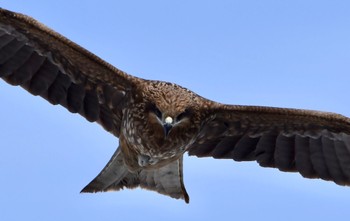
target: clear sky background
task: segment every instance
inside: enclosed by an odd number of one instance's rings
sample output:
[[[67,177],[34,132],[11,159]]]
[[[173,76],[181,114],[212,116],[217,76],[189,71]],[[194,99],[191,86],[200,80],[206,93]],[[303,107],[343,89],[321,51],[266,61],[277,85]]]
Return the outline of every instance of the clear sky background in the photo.
[[[304,108],[335,112],[350,116],[350,1],[295,0],[291,1],[253,0],[238,1],[230,0],[132,1],[81,1],[65,0],[53,1],[41,0],[31,1],[9,0],[0,2],[0,7],[28,14],[91,51],[115,66],[129,73],[140,77],[174,82],[186,87],[207,98],[226,103]],[[298,174],[281,172],[275,169],[260,168],[255,162],[239,163],[230,160],[200,159],[193,157],[184,157],[184,177],[186,186],[191,198],[190,205],[146,190],[124,190],[119,192],[92,194],[79,194],[80,190],[98,174],[108,161],[118,145],[118,139],[103,130],[99,125],[90,123],[78,115],[72,114],[60,106],[53,106],[39,97],[34,97],[20,87],[10,86],[0,79],[0,220],[203,220],[314,220],[347,219],[350,214],[350,188],[338,186],[331,182],[304,179]]]

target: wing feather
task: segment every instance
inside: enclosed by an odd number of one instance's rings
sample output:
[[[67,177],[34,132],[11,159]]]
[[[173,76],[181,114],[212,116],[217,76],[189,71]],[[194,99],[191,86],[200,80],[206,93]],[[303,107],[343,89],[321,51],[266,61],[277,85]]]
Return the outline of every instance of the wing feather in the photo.
[[[309,138],[310,152],[311,161],[313,166],[319,177],[325,180],[330,180],[332,179],[327,167],[325,159],[325,156],[323,152],[323,145],[321,139],[322,138],[313,139],[315,138]]]
[[[295,156],[294,154],[295,164],[296,170],[299,171],[302,176],[308,178],[316,178],[317,174],[312,164],[310,156],[309,138],[307,137],[303,137],[299,135],[296,135],[295,138]]]
[[[295,152],[295,136],[288,137],[281,134],[279,134],[275,142],[276,148],[274,152],[274,159],[276,167],[282,171],[294,171],[295,165],[295,158],[294,160]]]
[[[309,178],[320,178],[326,180],[331,180],[340,185],[350,185],[350,119],[338,114],[323,112],[294,109],[250,106],[233,106],[214,103],[212,106],[207,105],[201,120],[205,122],[202,126],[195,141],[188,149],[189,155],[195,155],[199,157],[211,157],[223,159],[232,159],[238,161],[250,161],[254,160],[258,162],[260,166],[277,168],[282,171],[298,172],[303,176]]]
[[[341,169],[348,180],[349,178],[350,180],[350,148],[349,150],[350,144],[349,140],[350,141],[349,137],[343,141],[335,140],[334,143],[334,147],[337,159],[338,159]]]
[[[0,10],[0,77],[12,85],[19,85],[27,90],[34,95],[38,95],[46,99],[53,104],[59,104],[65,107],[71,112],[80,114],[88,120],[92,122],[96,121],[113,134],[119,137],[120,123],[126,93],[132,89],[136,82],[142,80],[131,76],[119,70],[96,56],[35,20],[25,15],[1,9]]]

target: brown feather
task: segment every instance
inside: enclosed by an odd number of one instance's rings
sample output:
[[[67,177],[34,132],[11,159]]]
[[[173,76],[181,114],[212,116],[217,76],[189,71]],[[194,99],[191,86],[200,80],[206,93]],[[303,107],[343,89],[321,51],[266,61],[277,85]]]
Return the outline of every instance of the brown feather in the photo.
[[[331,180],[340,185],[350,185],[350,119],[338,114],[305,110],[254,106],[224,105],[206,99],[181,86],[168,82],[144,80],[127,74],[109,64],[88,51],[33,19],[24,15],[0,9],[0,77],[12,85],[19,85],[33,94],[41,96],[53,104],[59,104],[74,113],[79,113],[89,121],[101,124],[105,130],[119,137],[120,146],[102,171],[82,192],[90,192],[116,190],[140,186],[188,202],[189,198],[183,183],[182,157],[185,152],[200,157],[212,157],[220,159],[232,159],[238,161],[257,161],[262,167],[275,167],[282,171],[299,172],[303,177]]]
[[[85,117],[90,121],[96,121],[103,125],[107,125],[104,115],[103,124],[100,115],[100,109],[109,110],[111,120],[115,126],[108,126],[109,130],[115,135],[119,137],[120,123],[123,105],[121,98],[125,96],[126,90],[130,89],[139,79],[131,76],[117,69],[81,47],[33,19],[27,16],[2,9],[0,9],[0,75],[4,80],[13,85],[19,85],[33,94],[42,96],[53,104],[61,104],[73,113],[79,113]],[[104,88],[109,87],[108,95],[104,90],[98,92],[102,101],[106,95],[108,103],[100,102],[96,98],[97,93],[96,91],[99,85],[104,85]],[[119,95],[110,97],[111,94]]]
[[[208,123],[203,125],[198,137],[189,150],[189,155],[195,155],[199,157],[210,156],[217,158],[217,152],[221,153],[220,158],[230,158],[239,161],[247,161],[256,160],[262,167],[275,167],[283,171],[288,171],[292,172],[297,171],[307,178],[321,178],[325,180],[331,180],[341,185],[350,185],[350,181],[348,177],[349,165],[348,158],[343,155],[349,156],[348,146],[343,144],[349,142],[350,134],[350,119],[340,115],[331,113],[294,109],[250,106],[232,106],[213,103],[211,109],[204,118],[211,119]],[[223,142],[233,136],[239,140],[227,145],[231,147],[225,147],[225,152],[220,152]],[[226,131],[222,129],[222,125],[227,125]]]

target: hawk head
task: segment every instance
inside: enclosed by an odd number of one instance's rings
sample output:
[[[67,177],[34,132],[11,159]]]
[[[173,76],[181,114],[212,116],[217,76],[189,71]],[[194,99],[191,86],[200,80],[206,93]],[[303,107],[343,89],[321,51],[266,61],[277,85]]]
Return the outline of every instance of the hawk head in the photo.
[[[192,92],[175,84],[157,81],[148,81],[142,90],[142,94],[138,99],[142,99],[143,107],[137,110],[139,113],[136,118],[140,118],[140,120],[134,119],[135,128],[138,129],[134,131],[136,136],[140,137],[139,141],[139,145],[133,145],[138,155],[138,164],[143,167],[160,166],[170,161],[178,159],[185,152],[187,147],[193,142],[195,134],[198,132],[200,126],[198,106],[199,98]]]
[[[150,124],[156,127],[162,127],[163,131],[162,135],[164,139],[168,139],[170,134],[174,133],[175,129],[182,128],[184,131],[186,126],[187,128],[192,121],[193,111],[190,105],[186,107],[181,107],[176,105],[175,102],[173,106],[169,105],[164,105],[164,103],[156,102],[155,103],[151,103],[151,107],[147,110],[148,112],[148,120]]]

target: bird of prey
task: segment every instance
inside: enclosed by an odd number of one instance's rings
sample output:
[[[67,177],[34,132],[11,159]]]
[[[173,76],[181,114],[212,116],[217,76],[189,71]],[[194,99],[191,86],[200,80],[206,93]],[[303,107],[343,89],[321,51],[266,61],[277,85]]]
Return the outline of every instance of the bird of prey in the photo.
[[[96,122],[109,132],[119,139],[119,146],[110,160],[98,175],[81,192],[115,191],[125,188],[140,187],[190,202],[183,181],[183,153],[200,157],[211,157],[219,159],[232,159],[236,161],[257,161],[260,166],[277,168],[282,171],[298,172],[304,177],[333,181],[340,185],[350,185],[350,119],[341,115],[332,113],[306,110],[257,106],[227,105],[208,100],[181,86],[167,82],[141,79],[130,75],[118,69],[76,44],[30,17],[0,8],[0,78],[12,85],[19,85],[34,95],[38,95],[55,105],[61,105],[73,113],[78,113],[91,122]]]

